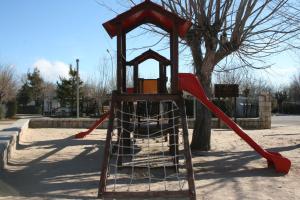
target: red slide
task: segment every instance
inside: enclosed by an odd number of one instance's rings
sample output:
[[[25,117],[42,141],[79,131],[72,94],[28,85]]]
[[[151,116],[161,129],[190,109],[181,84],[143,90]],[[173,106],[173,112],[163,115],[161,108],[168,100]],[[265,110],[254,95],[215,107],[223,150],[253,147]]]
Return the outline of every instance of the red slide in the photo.
[[[75,138],[83,138],[87,135],[89,134],[95,129],[102,124],[105,120],[106,119],[108,118],[110,113],[108,112],[107,112],[103,114],[99,120],[97,120],[89,130],[82,132],[79,133],[75,135]]]
[[[220,119],[246,142],[257,152],[263,157],[267,159],[268,163],[268,166],[274,166],[276,171],[276,172],[283,173],[287,174],[291,166],[291,161],[280,154],[276,152],[272,152],[265,150],[260,146],[250,137],[230,118],[222,111],[208,99],[203,88],[198,79],[195,75],[188,73],[181,73],[177,76],[179,76],[179,86],[180,90],[183,90],[188,92],[194,96],[213,113]]]

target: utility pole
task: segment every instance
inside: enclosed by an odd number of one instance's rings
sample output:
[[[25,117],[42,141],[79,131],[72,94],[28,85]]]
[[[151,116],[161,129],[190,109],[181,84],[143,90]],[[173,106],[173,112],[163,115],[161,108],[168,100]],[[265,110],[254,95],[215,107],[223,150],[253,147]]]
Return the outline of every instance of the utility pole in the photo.
[[[111,54],[109,50],[108,49],[106,50],[109,55],[110,55],[111,65],[112,71],[111,78],[113,81],[113,73],[114,69],[113,66],[113,59]]]
[[[79,118],[79,59],[76,59],[77,72],[76,75],[77,91],[76,97],[77,101],[77,110],[76,108],[77,112],[77,118]]]

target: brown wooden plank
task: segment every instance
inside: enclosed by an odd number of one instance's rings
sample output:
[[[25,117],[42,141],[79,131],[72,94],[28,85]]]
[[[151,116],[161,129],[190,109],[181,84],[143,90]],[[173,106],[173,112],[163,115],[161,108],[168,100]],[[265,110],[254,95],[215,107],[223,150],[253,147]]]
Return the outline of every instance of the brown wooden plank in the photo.
[[[132,101],[145,100],[154,101],[171,100],[175,100],[173,101],[179,100],[180,96],[177,94],[158,94],[160,95],[154,94],[118,94],[116,98],[117,101]]]
[[[146,198],[151,198],[160,197],[165,198],[163,197],[170,198],[178,198],[189,197],[189,191],[187,190],[184,190],[180,191],[158,191],[140,192],[104,192],[101,197],[102,198],[128,198],[132,199],[139,198],[137,199]]]
[[[171,90],[173,94],[176,93],[177,93],[178,89],[178,31],[176,23],[174,23],[173,26],[173,31],[170,35],[170,53],[172,65],[171,66]]]
[[[121,24],[118,24],[117,42],[117,91],[120,92],[121,92],[122,88],[122,35]]]
[[[194,179],[195,181],[194,175],[191,151],[189,143],[188,130],[187,124],[185,111],[184,106],[184,100],[182,96],[181,99],[178,101],[177,101],[180,111],[182,126],[183,135],[184,151],[185,156],[186,160],[187,175],[189,187],[190,200],[196,200],[196,193]]]
[[[101,173],[98,191],[98,197],[102,195],[105,190],[106,186],[107,173],[109,161],[109,152],[111,144],[113,127],[114,119],[114,112],[115,100],[114,95],[115,97],[114,93],[112,96],[112,100],[111,104],[109,121],[106,139],[104,151],[103,160],[102,164]]]

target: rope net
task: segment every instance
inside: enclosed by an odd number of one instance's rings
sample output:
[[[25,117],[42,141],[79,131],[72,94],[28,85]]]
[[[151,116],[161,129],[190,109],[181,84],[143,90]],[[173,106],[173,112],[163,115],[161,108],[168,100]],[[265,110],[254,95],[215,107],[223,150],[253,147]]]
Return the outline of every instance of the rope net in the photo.
[[[109,158],[108,173],[106,187],[106,192],[136,192],[159,191],[173,191],[188,190],[186,163],[184,153],[182,132],[180,128],[181,124],[179,109],[175,102],[171,101],[150,102],[146,101],[139,101],[131,103],[122,103],[119,109],[115,110],[117,122],[114,127],[112,134],[111,146]]]

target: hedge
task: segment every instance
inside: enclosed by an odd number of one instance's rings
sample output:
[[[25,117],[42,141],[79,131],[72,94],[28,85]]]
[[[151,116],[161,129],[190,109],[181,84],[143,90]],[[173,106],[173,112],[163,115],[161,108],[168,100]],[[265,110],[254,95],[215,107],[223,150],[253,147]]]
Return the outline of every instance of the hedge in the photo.
[[[285,114],[300,114],[300,102],[283,102],[282,105],[282,112]]]

